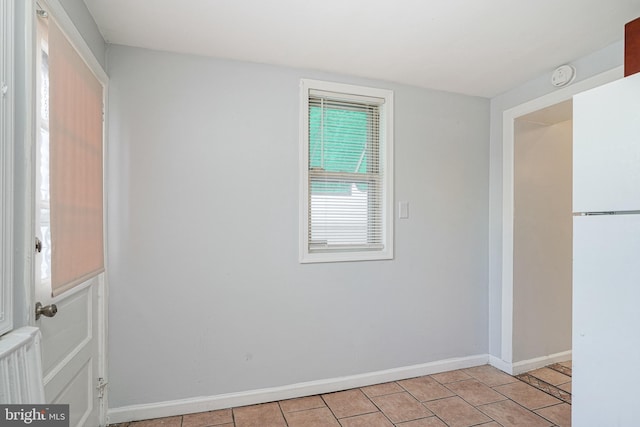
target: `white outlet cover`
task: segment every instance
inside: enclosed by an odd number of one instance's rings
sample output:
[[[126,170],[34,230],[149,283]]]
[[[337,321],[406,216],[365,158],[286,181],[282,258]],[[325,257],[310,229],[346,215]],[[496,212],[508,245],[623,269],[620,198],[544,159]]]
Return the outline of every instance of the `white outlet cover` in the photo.
[[[408,219],[409,217],[409,202],[407,201],[400,201],[399,204],[399,219]]]

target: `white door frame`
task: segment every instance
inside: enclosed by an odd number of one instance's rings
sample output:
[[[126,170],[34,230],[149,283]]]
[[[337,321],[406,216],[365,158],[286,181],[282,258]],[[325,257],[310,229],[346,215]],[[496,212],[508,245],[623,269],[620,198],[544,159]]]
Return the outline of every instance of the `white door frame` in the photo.
[[[594,88],[623,77],[623,67],[620,66],[533,100],[504,111],[503,116],[503,160],[502,175],[503,179],[502,198],[502,274],[501,293],[502,297],[501,330],[501,360],[506,363],[506,367],[514,374],[513,347],[513,308],[514,304],[513,295],[514,233],[514,145],[515,141],[514,128],[514,123],[517,118],[541,109],[572,99],[574,95],[589,89]]]
[[[47,7],[71,43],[104,87],[104,114],[103,135],[104,153],[106,153],[107,131],[108,77],[105,71],[76,27],[59,0],[27,0],[25,4],[25,33],[27,47],[25,57],[26,79],[27,84],[26,93],[28,101],[35,99],[36,84],[35,53],[36,47],[35,38],[36,31],[35,20],[37,3]],[[25,152],[29,154],[29,158],[25,160],[25,174],[26,194],[24,206],[27,225],[24,235],[24,247],[28,251],[25,255],[24,269],[26,304],[29,311],[28,317],[30,325],[35,326],[34,300],[35,296],[34,259],[32,250],[35,240],[35,187],[35,152],[36,130],[35,124],[36,106],[33,102],[28,102],[25,122],[28,128],[26,131]],[[98,377],[108,379],[107,360],[108,273],[105,271],[96,292],[98,292],[98,344],[99,350]],[[107,425],[108,389],[106,389],[99,410],[100,425]],[[107,192],[105,187],[103,208],[106,219],[107,202],[106,198]],[[105,238],[105,258],[107,253],[107,244]],[[104,223],[104,236],[108,232]],[[102,156],[106,164],[106,155]],[[106,174],[103,181],[106,183]]]
[[[0,101],[2,105],[0,112],[1,131],[0,136],[0,335],[13,330],[13,288],[14,284],[13,267],[13,244],[14,174],[14,104],[16,88],[14,77],[14,4],[13,0],[0,2],[1,15],[0,20],[2,27],[2,43],[0,43]]]

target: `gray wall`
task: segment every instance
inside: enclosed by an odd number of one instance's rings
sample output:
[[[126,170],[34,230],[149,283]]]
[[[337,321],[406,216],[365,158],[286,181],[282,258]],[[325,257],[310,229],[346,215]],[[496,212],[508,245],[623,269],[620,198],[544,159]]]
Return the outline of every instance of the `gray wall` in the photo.
[[[58,0],[78,30],[82,34],[83,38],[102,67],[106,69],[105,59],[106,51],[106,44],[92,16],[83,0]]]
[[[387,369],[488,352],[487,286],[489,131],[489,100],[308,71],[110,46],[107,53],[110,81],[108,200],[110,308],[109,312],[110,407],[250,390]],[[389,88],[395,90],[395,197],[410,202],[410,219],[395,221],[396,258],[390,261],[302,265],[298,263],[298,84],[303,77]]]
[[[494,98],[490,102],[490,153],[489,230],[489,342],[490,354],[501,358],[501,331],[502,289],[501,285],[502,257],[502,174],[503,160],[502,156],[503,116],[504,111],[551,93],[556,89],[549,83],[552,70],[547,74],[543,75]],[[622,40],[601,50],[572,62],[578,71],[575,83],[623,65],[623,54],[624,44]]]
[[[549,125],[516,120],[515,127],[514,162],[514,266],[513,281],[514,303],[513,332],[513,362],[532,359],[571,350],[572,286],[572,124],[571,120]]]

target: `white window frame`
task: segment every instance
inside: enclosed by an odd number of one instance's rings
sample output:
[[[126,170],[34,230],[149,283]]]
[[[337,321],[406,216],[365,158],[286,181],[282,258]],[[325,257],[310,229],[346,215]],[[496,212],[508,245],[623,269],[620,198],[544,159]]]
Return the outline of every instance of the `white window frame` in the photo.
[[[2,34],[0,49],[0,206],[0,335],[13,329],[13,256],[13,189],[14,105],[14,97],[15,89],[13,76],[14,58],[14,0],[0,0],[0,27]]]
[[[393,232],[394,218],[393,173],[393,137],[394,133],[393,128],[393,91],[389,90],[307,79],[301,79],[300,86],[300,132],[299,177],[300,192],[299,209],[299,262],[304,263],[337,262],[350,261],[383,260],[393,259],[394,254],[393,245],[394,241]],[[380,108],[380,147],[381,167],[383,171],[383,202],[382,206],[383,224],[383,245],[381,249],[327,250],[317,251],[309,251],[309,212],[310,208],[309,187],[309,95],[311,90],[336,93],[336,97],[354,98],[363,97],[385,99]]]

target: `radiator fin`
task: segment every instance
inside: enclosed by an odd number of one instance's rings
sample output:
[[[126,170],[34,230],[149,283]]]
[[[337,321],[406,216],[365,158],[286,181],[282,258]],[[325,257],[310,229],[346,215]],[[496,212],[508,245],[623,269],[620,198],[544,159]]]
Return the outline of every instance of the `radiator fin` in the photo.
[[[39,329],[34,327],[24,327],[8,333],[0,337],[0,404],[45,404],[44,393],[40,343],[41,335]]]

